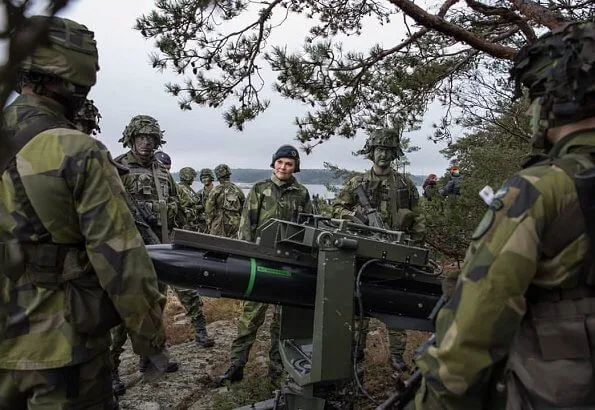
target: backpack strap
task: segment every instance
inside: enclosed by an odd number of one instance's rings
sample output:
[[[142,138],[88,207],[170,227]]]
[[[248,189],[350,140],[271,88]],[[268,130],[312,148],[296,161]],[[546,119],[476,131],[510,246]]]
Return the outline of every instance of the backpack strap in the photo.
[[[37,244],[45,243],[50,246],[51,235],[45,227],[27,196],[26,190],[21,177],[18,171],[16,161],[16,156],[23,147],[37,135],[47,130],[57,128],[73,128],[70,124],[54,117],[44,115],[36,118],[29,124],[15,132],[4,125],[2,132],[3,147],[6,147],[0,153],[0,174],[6,172],[11,180],[15,191],[15,201],[22,206],[22,210],[30,224],[33,231],[39,238],[33,243],[17,243],[21,253],[25,252]],[[8,275],[14,282],[24,273],[24,269],[11,269],[13,275]],[[3,265],[8,255],[3,255]],[[53,249],[56,253],[60,249]]]

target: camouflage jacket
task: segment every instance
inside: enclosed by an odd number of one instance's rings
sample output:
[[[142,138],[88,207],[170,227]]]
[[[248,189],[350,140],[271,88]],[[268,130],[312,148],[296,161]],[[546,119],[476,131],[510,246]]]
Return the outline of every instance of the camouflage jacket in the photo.
[[[425,377],[415,402],[415,409],[504,409],[506,402],[503,392],[502,372],[506,368],[507,384],[510,379],[510,355],[524,329],[536,324],[535,299],[561,290],[570,291],[580,285],[583,275],[582,262],[589,251],[589,243],[583,225],[574,237],[565,238],[571,227],[567,224],[560,227],[560,217],[577,204],[577,194],[574,182],[562,168],[550,163],[535,165],[521,171],[504,183],[473,235],[462,270],[448,302],[438,315],[436,325],[436,346],[430,347],[416,362]],[[526,354],[522,372],[536,371],[541,374],[542,380],[533,380],[534,386],[539,384],[561,394],[579,390],[588,382],[592,391],[593,379],[575,374],[562,374],[530,363],[538,363],[538,356]],[[578,153],[595,148],[595,131],[582,131],[568,136],[557,143],[549,154],[553,160],[570,160]],[[559,320],[565,327],[564,335],[555,341],[558,351],[565,346],[564,339],[570,339],[576,353],[581,340],[572,333],[572,321]],[[578,359],[586,357],[588,373],[592,376],[592,359],[588,351],[563,361],[569,365],[584,366]],[[585,332],[593,333],[589,320],[583,315],[577,330],[586,338]],[[554,336],[554,323],[544,322],[548,327],[543,334],[533,338],[533,344],[543,336]],[[564,238],[564,242],[553,252],[546,244],[554,237]]]
[[[0,182],[0,234],[5,241],[14,241],[31,249],[41,250],[38,231],[43,230],[48,238],[44,240],[44,247],[77,249],[78,262],[68,268],[78,267],[97,277],[99,284],[107,293],[126,326],[135,352],[145,355],[159,353],[166,342],[161,307],[163,297],[158,290],[155,272],[127,206],[122,185],[107,149],[98,141],[74,129],[54,128],[38,134],[23,147],[16,156],[16,172],[3,172]],[[8,316],[7,326],[0,336],[0,368],[25,370],[57,368],[87,361],[109,348],[109,333],[97,336],[78,333],[67,319],[65,283],[45,287],[35,283],[33,278],[46,261],[30,258],[23,262],[25,272],[14,280],[7,278],[8,271],[0,266],[0,306]],[[35,95],[20,95],[5,111],[7,125],[18,131],[40,115],[61,116],[59,108],[49,99]],[[19,181],[26,193],[26,200],[19,199],[13,181]],[[43,228],[36,230],[29,215],[37,214]],[[61,269],[67,271],[65,262]]]
[[[192,188],[192,187],[182,182],[181,181],[178,185],[180,213],[184,213],[183,224],[181,228],[193,231],[199,231],[199,196]]]
[[[297,221],[297,218],[300,213],[312,213],[312,206],[309,193],[306,187],[296,181],[294,177],[287,181],[281,181],[273,175],[270,179],[258,182],[253,185],[250,191],[245,205],[242,212],[239,234],[239,239],[255,242],[257,228],[270,218],[274,218],[289,221]]]
[[[245,201],[245,197],[241,189],[236,185],[228,181],[224,181],[210,191],[205,206],[205,216],[209,234],[227,237],[236,237],[239,227],[242,208]]]
[[[425,235],[425,218],[418,208],[419,194],[415,185],[408,177],[398,173],[394,169],[386,175],[376,175],[371,168],[369,171],[361,175],[357,175],[351,178],[332,203],[333,217],[338,218],[352,218],[358,213],[364,213],[358,198],[354,191],[358,186],[362,185],[372,206],[378,211],[381,219],[386,225],[388,229],[403,230],[410,234],[413,240],[422,242]],[[413,212],[413,221],[405,225],[399,218],[401,214],[398,210],[409,210]]]
[[[145,220],[157,235],[163,241],[161,228],[162,224],[162,219],[160,211],[159,198],[155,176],[161,191],[161,195],[165,203],[167,226],[168,233],[176,226],[184,226],[184,212],[179,212],[179,195],[177,185],[168,171],[154,157],[148,165],[140,161],[133,152],[131,151],[117,157],[115,161],[129,170],[126,174],[121,175],[124,186],[130,198],[140,211],[146,215]]]
[[[205,187],[197,193],[198,199],[198,228],[199,232],[208,232],[208,228],[206,222],[205,205],[209,194],[215,186],[211,184],[209,187]]]

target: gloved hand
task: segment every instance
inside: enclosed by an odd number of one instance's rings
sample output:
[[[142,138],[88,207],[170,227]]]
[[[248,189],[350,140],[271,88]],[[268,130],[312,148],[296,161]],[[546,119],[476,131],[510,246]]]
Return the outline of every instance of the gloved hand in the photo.
[[[149,360],[149,363],[143,377],[147,381],[152,381],[162,376],[166,371],[170,360],[168,352],[164,350],[156,355],[147,356]]]
[[[358,223],[365,225],[367,225],[369,224],[369,220],[367,216],[364,214],[358,211],[355,211],[353,216],[352,219],[353,222]]]

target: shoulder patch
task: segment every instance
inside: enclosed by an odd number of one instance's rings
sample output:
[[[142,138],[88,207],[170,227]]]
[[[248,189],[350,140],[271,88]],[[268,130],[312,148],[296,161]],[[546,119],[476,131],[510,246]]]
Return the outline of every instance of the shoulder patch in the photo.
[[[495,219],[496,212],[491,206],[488,210],[484,215],[477,227],[471,236],[471,240],[477,240],[481,238],[491,227]]]

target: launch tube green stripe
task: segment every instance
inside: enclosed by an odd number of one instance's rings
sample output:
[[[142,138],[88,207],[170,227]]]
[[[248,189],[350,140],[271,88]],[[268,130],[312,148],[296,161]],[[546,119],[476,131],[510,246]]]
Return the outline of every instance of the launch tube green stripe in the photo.
[[[256,264],[256,260],[254,258],[250,258],[250,276],[248,284],[246,291],[244,295],[245,296],[247,297],[251,295],[254,286],[256,275],[257,268]]]

